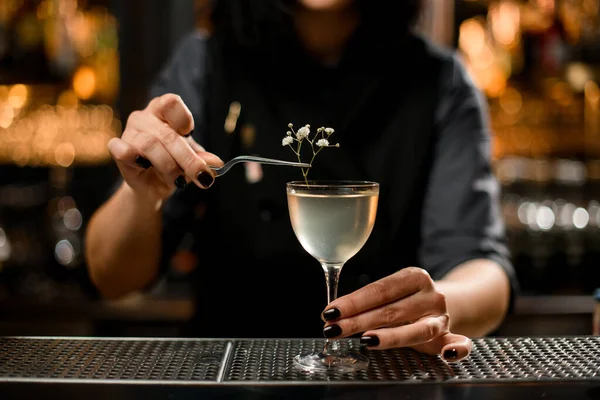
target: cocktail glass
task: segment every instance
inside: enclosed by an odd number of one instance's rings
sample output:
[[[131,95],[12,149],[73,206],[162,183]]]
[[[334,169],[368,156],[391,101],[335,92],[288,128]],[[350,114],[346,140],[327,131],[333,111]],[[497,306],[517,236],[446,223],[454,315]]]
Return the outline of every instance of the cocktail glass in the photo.
[[[295,181],[288,183],[286,188],[289,212],[292,226],[295,234],[304,249],[320,263],[324,271],[327,289],[327,298],[328,304],[336,299],[339,276],[344,264],[362,249],[372,231],[376,216],[379,193],[379,184],[375,182],[358,181]],[[327,339],[323,351],[299,355],[294,358],[294,364],[300,369],[310,371],[328,371],[349,372],[366,368],[368,364],[368,358],[359,352],[348,350],[342,350],[339,341]]]

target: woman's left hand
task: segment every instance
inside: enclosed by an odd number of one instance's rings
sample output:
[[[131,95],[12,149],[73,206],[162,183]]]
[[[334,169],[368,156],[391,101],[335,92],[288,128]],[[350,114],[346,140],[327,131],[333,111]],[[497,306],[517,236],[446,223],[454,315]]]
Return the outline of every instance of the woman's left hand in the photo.
[[[449,332],[450,319],[444,294],[437,290],[434,282],[428,273],[422,268],[406,268],[337,299],[328,305],[321,316],[327,322],[323,332],[327,338],[347,337],[362,332],[361,344],[373,349],[384,349],[400,347],[410,347],[427,354],[440,354],[446,361],[456,361],[467,357],[471,350],[471,341],[467,337]]]

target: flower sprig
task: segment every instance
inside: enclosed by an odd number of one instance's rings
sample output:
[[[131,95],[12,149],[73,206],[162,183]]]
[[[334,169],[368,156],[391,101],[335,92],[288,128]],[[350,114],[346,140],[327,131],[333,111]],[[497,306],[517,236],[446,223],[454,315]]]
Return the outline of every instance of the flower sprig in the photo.
[[[309,163],[311,166],[317,154],[321,152],[324,148],[331,147],[339,147],[339,143],[334,144],[330,144],[329,140],[330,136],[334,133],[334,129],[329,127],[322,127],[318,128],[315,134],[311,137],[310,125],[303,126],[296,131],[294,129],[292,123],[288,123],[288,127],[290,130],[286,132],[286,136],[282,140],[282,146],[288,146],[296,155],[299,162],[302,162],[301,155],[302,144],[305,142],[309,143],[312,153],[312,157]],[[302,173],[305,181],[308,187],[308,179],[307,179],[309,168],[302,168]],[[296,144],[294,148],[294,143]]]

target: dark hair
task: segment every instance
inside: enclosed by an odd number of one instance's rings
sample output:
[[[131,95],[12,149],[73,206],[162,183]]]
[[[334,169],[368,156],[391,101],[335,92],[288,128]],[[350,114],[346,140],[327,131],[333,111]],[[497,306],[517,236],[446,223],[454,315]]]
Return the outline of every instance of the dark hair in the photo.
[[[212,15],[213,30],[231,45],[240,46],[248,50],[257,50],[261,52],[267,52],[290,44],[295,39],[292,20],[293,10],[297,2],[296,0],[213,0],[214,4]],[[355,0],[362,14],[362,28],[375,38],[383,40],[404,35],[409,32],[418,18],[422,7],[422,0]]]

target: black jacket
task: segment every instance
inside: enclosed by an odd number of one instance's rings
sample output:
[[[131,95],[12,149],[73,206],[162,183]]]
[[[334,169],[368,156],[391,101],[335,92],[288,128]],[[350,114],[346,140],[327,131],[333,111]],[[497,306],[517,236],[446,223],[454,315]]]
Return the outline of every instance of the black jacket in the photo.
[[[225,160],[244,153],[294,161],[294,153],[280,144],[291,122],[296,128],[309,123],[311,127],[330,126],[336,130],[331,142],[340,142],[340,148],[328,149],[319,154],[308,176],[312,179],[348,179],[377,181],[381,184],[378,212],[373,233],[363,249],[345,265],[340,276],[339,296],[408,266],[420,266],[437,280],[460,263],[477,257],[497,260],[517,287],[504,238],[504,228],[498,205],[499,189],[490,166],[490,136],[485,99],[476,89],[456,55],[415,35],[381,50],[360,41],[355,41],[338,66],[328,68],[312,63],[308,58],[282,59],[279,65],[224,51],[216,39],[194,33],[181,44],[151,91],[152,97],[169,92],[179,94],[191,110],[196,123],[195,139]],[[197,302],[196,318],[191,322],[191,336],[228,337],[312,337],[321,335],[320,314],[326,304],[325,278],[318,262],[302,249],[292,231],[287,208],[285,182],[302,178],[299,169],[264,166],[258,183],[249,170],[237,166],[206,191],[192,185],[176,192],[164,207],[165,220],[163,254],[165,268],[186,233],[200,262],[194,274]],[[233,112],[237,103],[242,107],[238,117]]]

